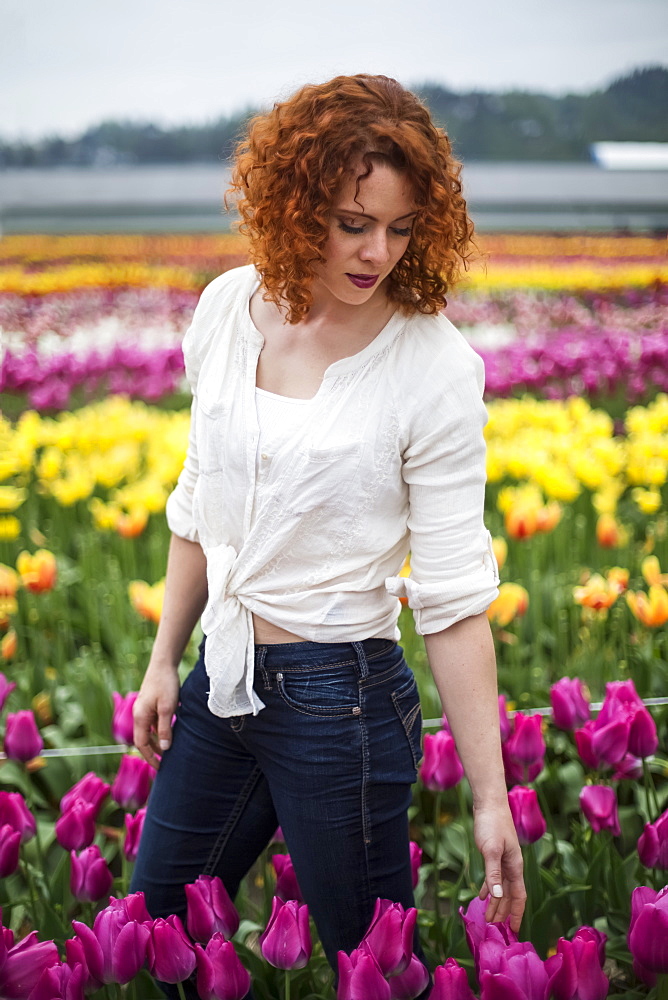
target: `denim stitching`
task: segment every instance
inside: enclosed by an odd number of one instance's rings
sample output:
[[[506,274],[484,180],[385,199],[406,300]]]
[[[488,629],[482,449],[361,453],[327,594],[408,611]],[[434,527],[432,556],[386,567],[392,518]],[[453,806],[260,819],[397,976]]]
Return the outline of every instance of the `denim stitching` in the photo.
[[[202,874],[213,875],[218,866],[220,859],[234,828],[263,775],[260,766],[256,765],[237,798],[234,808],[231,812],[212,849]]]
[[[277,678],[277,688],[283,700],[288,706],[294,710],[310,717],[331,718],[345,718],[357,714],[356,710],[359,706],[335,707],[329,708],[325,706],[307,706],[291,700],[285,689],[283,680]]]
[[[367,847],[371,842],[371,824],[368,800],[368,785],[370,774],[370,760],[368,730],[364,715],[364,707],[365,697],[362,682],[368,675],[368,666],[363,645],[359,643],[352,643],[358,655],[359,675],[358,692],[360,713],[359,720],[361,736],[362,762],[361,805],[364,843]],[[367,871],[368,869],[368,853],[364,850],[367,857]]]
[[[419,701],[405,716],[402,711],[397,696],[397,692],[391,692],[391,698],[406,735],[416,772],[418,770],[421,757],[417,757],[413,745],[412,734],[416,720],[419,716],[421,711],[421,705]]]

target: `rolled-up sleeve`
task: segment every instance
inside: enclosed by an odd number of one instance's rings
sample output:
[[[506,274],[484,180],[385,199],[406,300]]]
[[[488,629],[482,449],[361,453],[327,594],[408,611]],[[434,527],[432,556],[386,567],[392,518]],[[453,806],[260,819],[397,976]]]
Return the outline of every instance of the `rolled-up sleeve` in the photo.
[[[192,400],[190,428],[188,446],[183,468],[179,476],[176,487],[167,499],[166,510],[167,523],[171,532],[190,541],[199,541],[193,515],[193,495],[198,476],[198,464],[197,447],[195,433],[195,413],[196,399]]]
[[[484,494],[486,481],[484,427],[487,417],[482,398],[483,363],[471,351],[471,356],[456,364],[436,391],[427,394],[416,409],[410,441],[404,452],[403,476],[409,490],[409,520],[411,559],[411,577],[392,577],[386,583],[388,590],[396,596],[405,597],[414,614],[418,634],[429,634],[446,628],[458,621],[484,611],[498,594],[498,570],[489,533],[483,522]]]

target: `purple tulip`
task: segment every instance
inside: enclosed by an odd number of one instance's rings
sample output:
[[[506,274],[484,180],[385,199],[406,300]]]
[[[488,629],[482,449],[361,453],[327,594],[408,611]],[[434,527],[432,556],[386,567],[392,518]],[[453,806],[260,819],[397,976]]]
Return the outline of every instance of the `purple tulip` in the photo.
[[[448,958],[443,966],[437,967],[434,972],[434,986],[430,995],[430,1000],[476,1000],[470,987],[466,971],[452,958]]]
[[[16,682],[9,682],[4,674],[0,671],[0,712],[3,709],[9,696],[16,687]]]
[[[196,959],[194,948],[189,939],[178,916],[172,914],[165,919],[159,918],[153,921],[147,947],[147,958],[149,971],[157,979],[169,983],[178,983],[188,978],[195,969]]]
[[[96,902],[109,894],[113,880],[113,876],[97,845],[86,847],[77,857],[76,851],[71,852],[70,888],[73,896],[81,902]]]
[[[557,954],[547,959],[546,968],[552,980],[552,989],[554,1000],[603,1000],[608,996],[609,982],[601,969],[605,958],[605,935],[593,928],[584,926],[579,928],[571,941],[561,937],[557,943]],[[562,959],[559,967],[558,962],[560,955]]]
[[[516,711],[513,721],[513,730],[505,744],[506,752],[511,760],[527,767],[538,762],[543,763],[546,747],[542,732],[542,717],[537,714],[528,716]]]
[[[391,1000],[413,1000],[425,990],[431,980],[427,969],[417,956],[413,955],[408,966],[404,971],[392,976],[389,980]]]
[[[194,940],[206,943],[216,933],[221,933],[227,941],[235,934],[239,926],[239,916],[220,878],[216,876],[200,875],[195,882],[185,886],[187,902],[187,928],[190,935]]]
[[[606,696],[596,721],[597,729],[607,726],[614,720],[623,719],[628,722],[628,744],[623,753],[629,752],[635,756],[644,757],[652,755],[658,746],[658,739],[654,720],[638,695],[633,680],[606,683]],[[620,760],[624,754],[616,759]]]
[[[139,692],[131,692],[124,697],[117,692],[113,692],[112,696],[114,705],[111,730],[113,738],[117,743],[131,745],[133,744],[133,709],[138,693]]]
[[[375,957],[381,970],[385,976],[396,975],[408,968],[413,952],[414,931],[417,919],[417,910],[414,906],[404,910],[402,904],[379,898],[376,901],[373,917],[363,939]]]
[[[45,968],[29,997],[29,1000],[84,1000],[84,990],[86,975],[84,967],[80,964],[70,965],[66,963],[62,963]]]
[[[639,887],[634,890],[632,896],[632,911],[628,937],[628,945],[635,961],[644,972],[668,974],[668,885],[656,893],[648,887]]]
[[[595,754],[592,747],[592,740],[595,727],[595,720],[588,720],[583,727],[574,732],[575,741],[578,752],[582,761],[587,768],[591,770],[599,770],[603,763]]]
[[[485,942],[492,940],[504,947],[517,942],[517,936],[510,926],[509,918],[501,922],[488,922],[485,918],[485,912],[489,896],[486,900],[475,896],[469,904],[465,912],[461,906],[459,912],[464,923],[467,942],[474,959],[476,969],[478,973],[481,945]]]
[[[410,841],[410,859],[412,878],[412,886],[415,890],[419,881],[419,870],[422,862],[423,852],[417,843],[413,841]]]
[[[611,718],[607,723],[601,724],[599,719],[595,720],[594,725],[591,730],[591,750],[594,756],[599,762],[599,766],[611,766],[621,761],[627,752],[629,742],[630,724],[630,719],[625,715],[620,714]]]
[[[628,753],[616,764],[612,779],[615,780],[623,780],[627,779],[637,781],[643,777],[643,766],[642,759]]]
[[[90,982],[127,984],[135,976],[146,960],[148,943],[151,936],[150,919],[145,907],[142,893],[136,893],[119,900],[112,897],[108,906],[97,914],[92,929],[77,921],[71,921],[78,936],[78,945],[67,944],[68,961],[74,959],[82,962],[87,970]]]
[[[73,804],[55,822],[55,833],[58,841],[67,851],[80,850],[91,845],[95,835],[96,810],[95,806],[80,799],[76,799]]]
[[[197,968],[197,990],[201,1000],[243,1000],[250,988],[251,977],[239,959],[232,943],[219,933],[214,933],[204,950],[199,943],[195,945]]]
[[[616,795],[614,789],[608,786],[594,785],[585,785],[582,789],[579,797],[582,810],[595,833],[610,829],[614,835],[619,836],[621,832],[618,816]]]
[[[271,859],[276,875],[276,884],[275,893],[283,900],[294,899],[301,903],[303,902],[303,897],[297,879],[291,859],[289,854],[274,854]]]
[[[338,962],[339,982],[337,992],[337,1000],[391,1000],[391,994],[390,987],[367,944],[363,941],[360,946],[348,955],[342,951],[338,951]]]
[[[57,946],[51,941],[37,941],[37,932],[33,931],[17,944],[7,950],[5,961],[0,969],[0,996],[5,1000],[23,1000],[32,992],[45,969],[60,962]]]
[[[86,994],[94,992],[100,989],[102,985],[101,981],[96,979],[90,972],[87,962],[86,954],[83,943],[80,938],[77,937],[65,940],[66,959],[69,966],[73,968],[80,966],[83,971],[83,987]]]
[[[28,709],[14,713],[8,713],[6,720],[6,725],[4,743],[4,751],[8,758],[26,762],[39,755],[43,748],[44,744],[38,729],[33,712]]]
[[[655,822],[646,824],[643,832],[638,841],[637,848],[641,863],[646,867],[668,870],[668,809]]]
[[[154,771],[147,761],[140,757],[133,755],[125,755],[121,760],[119,770],[111,787],[111,795],[114,801],[127,811],[134,811],[146,804],[151,787]]]
[[[21,843],[27,843],[36,833],[36,820],[28,808],[21,793],[0,791],[0,825],[8,825],[21,833]]]
[[[137,856],[146,813],[146,807],[138,810],[134,815],[126,812],[125,821],[126,832],[124,840],[123,849],[125,857],[128,861],[132,862],[136,861]]]
[[[546,823],[539,805],[536,790],[518,785],[509,790],[508,797],[511,812],[520,844],[528,844],[533,843],[540,839],[546,832]]]
[[[555,969],[551,976],[530,942],[517,942],[501,950],[493,943],[489,953],[493,956],[493,963],[488,965],[485,947],[481,947],[481,962],[479,978],[481,989],[481,1000],[545,1000],[549,997],[552,982],[561,966],[561,958],[555,965]]]
[[[308,908],[305,904],[301,905],[295,900],[282,901],[278,896],[273,897],[272,910],[267,926],[258,939],[263,957],[274,967],[285,970],[304,968],[311,957],[312,945],[309,924]]]
[[[464,770],[457,752],[454,737],[444,730],[440,730],[435,733],[424,735],[424,758],[421,764],[419,775],[423,785],[433,791],[442,791],[456,786],[464,775]]]
[[[5,878],[12,874],[17,870],[19,862],[21,841],[21,833],[8,824],[5,824],[0,827],[0,878]]]
[[[498,696],[499,717],[501,741],[505,742],[511,734],[512,728],[510,719],[508,715],[505,696],[502,694]]]
[[[60,808],[63,813],[78,799],[94,805],[96,817],[102,803],[109,793],[111,787],[93,772],[89,771],[64,794],[60,802]]]
[[[564,730],[572,730],[584,724],[590,717],[589,703],[585,697],[583,683],[577,678],[563,677],[552,686],[550,693],[554,722],[557,727]]]

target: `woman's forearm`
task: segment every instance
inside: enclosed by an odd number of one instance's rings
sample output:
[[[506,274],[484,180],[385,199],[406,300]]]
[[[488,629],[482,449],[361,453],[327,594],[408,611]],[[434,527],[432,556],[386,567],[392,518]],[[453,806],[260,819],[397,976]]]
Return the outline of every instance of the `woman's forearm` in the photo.
[[[165,583],[165,591],[162,611],[150,662],[178,666],[193,630],[205,607],[207,596],[206,558],[200,545],[175,535],[171,536]]]

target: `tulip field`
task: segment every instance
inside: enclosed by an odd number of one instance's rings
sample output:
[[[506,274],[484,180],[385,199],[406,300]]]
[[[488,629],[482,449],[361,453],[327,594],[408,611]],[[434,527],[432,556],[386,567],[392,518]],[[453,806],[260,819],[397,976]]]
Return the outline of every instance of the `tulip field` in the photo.
[[[422,693],[424,754],[410,812],[415,910],[381,899],[359,949],[339,956],[338,989],[319,942],[279,829],[233,901],[218,878],[204,875],[187,888],[187,912],[154,920],[141,894],[128,891],[154,772],[130,747],[132,706],[160,616],[168,536],[163,508],[182,466],[190,419],[180,342],[202,287],[218,273],[245,261],[244,243],[237,236],[17,236],[0,239],[0,329],[2,333],[0,444],[0,784],[0,997],[9,1000],[146,1000],[162,995],[154,980],[177,984],[181,997],[270,1000],[411,1000],[426,991],[427,973],[411,951],[416,924],[434,978],[431,1000],[590,1000],[668,997],[668,266],[665,239],[651,236],[496,236],[481,237],[482,254],[448,302],[446,314],[485,359],[489,419],[486,518],[501,571],[500,595],[488,611],[497,648],[500,726],[512,814],[524,852],[528,903],[519,935],[506,924],[486,924],[478,894],[484,868],[473,843],[471,796],[409,609],[401,609],[402,643]],[[184,677],[197,659],[196,633],[180,667]]]

